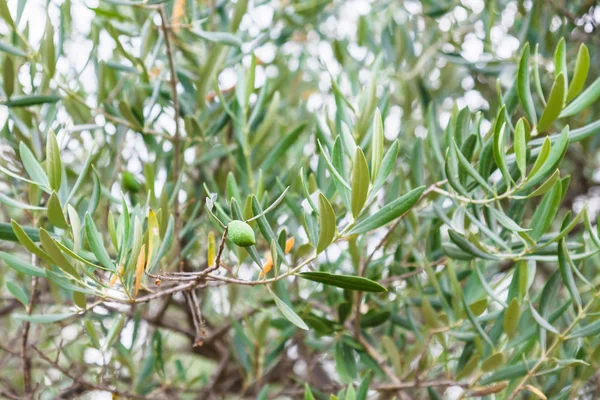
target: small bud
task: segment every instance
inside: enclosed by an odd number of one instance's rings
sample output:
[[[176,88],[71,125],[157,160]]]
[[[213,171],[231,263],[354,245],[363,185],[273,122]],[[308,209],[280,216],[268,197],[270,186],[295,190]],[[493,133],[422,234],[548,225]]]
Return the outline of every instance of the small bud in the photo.
[[[234,244],[241,247],[247,247],[255,244],[256,240],[254,232],[252,228],[246,222],[238,220],[232,220],[228,225],[228,233],[230,237]]]

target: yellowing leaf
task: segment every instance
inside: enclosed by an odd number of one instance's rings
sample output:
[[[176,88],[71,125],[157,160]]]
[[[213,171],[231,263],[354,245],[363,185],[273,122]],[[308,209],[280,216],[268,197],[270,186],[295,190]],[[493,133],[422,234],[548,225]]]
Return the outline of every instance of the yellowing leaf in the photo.
[[[216,254],[216,245],[215,236],[213,232],[210,232],[208,236],[207,262],[209,268],[210,267],[214,266]]]
[[[141,280],[143,273],[145,265],[146,256],[145,255],[145,243],[141,248],[140,252],[137,259],[135,273],[134,294],[134,298],[136,298],[139,291],[141,284]]]
[[[263,265],[262,270],[259,275],[259,278],[265,277],[267,273],[272,269],[273,265],[273,259],[270,253],[265,253],[266,262]],[[295,242],[295,238],[291,237],[286,241],[285,246],[285,253],[288,254],[292,249]]]
[[[185,11],[186,0],[176,0],[173,6],[171,21],[172,28],[174,32],[178,32],[180,29],[180,23]]]
[[[113,274],[109,282],[110,287],[111,285],[112,287],[123,273],[124,271],[124,267],[122,264],[121,266],[117,272]]]
[[[295,238],[293,237],[291,237],[286,241],[285,246],[285,252],[287,255],[291,251],[293,247],[295,242]]]
[[[151,265],[153,257],[153,253],[154,249],[158,246],[158,242],[160,237],[158,221],[156,215],[153,210],[150,210],[148,216],[148,260],[147,265]]]
[[[266,261],[263,266],[262,270],[259,275],[259,278],[265,277],[267,273],[272,269],[273,265],[273,261],[271,255],[267,253]]]
[[[540,399],[545,400],[547,399],[546,395],[539,389],[534,386],[530,385],[526,385],[525,388],[536,396]]]

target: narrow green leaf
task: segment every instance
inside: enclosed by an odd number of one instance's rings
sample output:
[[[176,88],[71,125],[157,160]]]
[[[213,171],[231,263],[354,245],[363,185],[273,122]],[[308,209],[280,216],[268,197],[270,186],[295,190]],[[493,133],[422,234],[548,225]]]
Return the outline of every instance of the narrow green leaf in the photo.
[[[522,362],[517,364],[511,365],[506,366],[499,369],[489,376],[480,380],[479,383],[481,385],[488,385],[497,382],[514,379],[522,377],[528,373],[529,369],[536,364],[537,360],[530,360],[527,362]]]
[[[311,194],[307,185],[304,173],[304,169],[302,168],[301,167],[300,174],[300,179],[303,191],[303,193],[307,201],[312,209],[315,213],[316,214],[318,214],[318,209],[316,205],[314,203],[311,197]]]
[[[551,314],[552,316],[552,310],[556,304],[556,297],[560,288],[560,278],[559,271],[555,271],[546,282],[543,289],[540,297],[539,310],[540,315],[545,319],[552,321]]]
[[[353,349],[344,343],[342,339],[336,342],[335,349],[335,356],[336,370],[340,376],[340,377],[343,382],[352,382],[356,375],[356,362],[353,353]]]
[[[528,178],[535,175],[541,168],[548,158],[551,148],[551,141],[547,135],[543,142],[533,166],[530,171]]]
[[[158,263],[164,256],[170,248],[173,236],[175,223],[174,221],[174,217],[171,215],[168,220],[168,223],[163,239],[156,255],[152,260],[151,264],[147,267],[147,271],[151,272]]]
[[[349,191],[351,191],[351,187],[350,186],[339,173],[333,165],[331,161],[325,152],[319,140],[317,140],[318,145],[321,153],[326,162],[327,165],[329,170],[335,179],[345,188]]]
[[[49,187],[49,181],[46,173],[30,149],[26,146],[24,142],[19,142],[19,152],[21,160],[26,171],[33,181],[34,181],[41,186],[45,187]]]
[[[40,238],[42,245],[52,260],[54,264],[66,273],[78,279],[79,279],[79,275],[75,269],[62,253],[58,246],[56,244],[54,240],[46,230],[40,227]]]
[[[287,265],[290,265],[286,259],[285,253],[279,244],[276,236],[268,222],[264,214],[256,220],[258,225],[259,229],[264,237],[267,241],[267,243],[272,243],[274,240],[276,247],[280,260]],[[255,215],[259,215],[263,213],[263,209],[255,196],[251,197],[252,210]]]
[[[16,271],[24,274],[29,276],[42,277],[46,277],[46,270],[28,263],[12,255],[8,254],[4,252],[0,252],[0,258],[10,267]]]
[[[565,77],[562,73],[557,76],[554,83],[546,106],[537,126],[538,132],[543,132],[552,127],[552,125],[559,115],[563,108],[565,96],[564,92],[565,88]]]
[[[533,198],[544,194],[553,187],[556,181],[560,179],[560,171],[557,169],[547,180],[534,191],[524,197],[527,198]]]
[[[457,153],[456,146],[451,144],[447,150],[445,162],[444,167],[444,172],[449,184],[455,191],[464,196],[468,196],[468,191],[462,184],[460,179],[462,170],[459,170],[458,156]]]
[[[515,128],[514,139],[514,149],[516,160],[517,165],[521,173],[521,176],[525,177],[527,165],[526,164],[526,155],[527,147],[524,120],[520,119],[517,123]]]
[[[504,313],[503,326],[504,333],[508,336],[513,336],[517,329],[520,317],[520,306],[517,298],[516,297],[512,299],[509,305],[506,309]]]
[[[529,307],[532,314],[535,320],[542,328],[555,334],[559,334],[559,331],[554,327],[539,314],[532,305],[530,301],[529,303]]]
[[[127,314],[122,314],[118,319],[114,321],[107,335],[105,344],[104,345],[104,349],[107,350],[111,348],[117,341],[124,326],[127,318]]]
[[[109,211],[107,225],[107,227],[112,244],[114,248],[118,251],[119,251],[119,242],[117,236],[117,229],[115,220],[114,215],[110,209]]]
[[[499,304],[504,308],[508,307],[505,301],[500,298],[494,291],[487,282],[483,273],[479,265],[475,267],[477,277],[481,286],[491,299],[492,299]],[[487,300],[488,299],[484,298],[485,303],[485,307],[483,308],[482,312],[487,308]],[[471,303],[471,308],[473,305]],[[477,314],[478,315],[482,313]]]
[[[25,57],[27,54],[26,52],[7,43],[1,42],[0,43],[0,51],[3,52],[13,55],[21,57]]]
[[[585,90],[571,102],[568,106],[564,108],[559,117],[564,118],[576,114],[580,112],[595,102],[600,96],[600,78],[598,78]]]
[[[381,114],[379,109],[376,108],[373,122],[373,126],[371,152],[371,181],[374,182],[378,175],[380,167],[382,162],[383,156],[384,136],[383,123]]]
[[[490,207],[489,210],[490,212],[496,219],[500,224],[502,226],[510,231],[515,232],[525,232],[531,230],[523,228],[519,225],[502,211]]]
[[[534,53],[533,72],[534,84],[538,95],[545,107],[546,101],[542,88],[541,81],[539,73],[538,57],[539,43],[537,43],[535,47]]]
[[[51,261],[50,257],[43,250],[37,246],[31,238],[21,226],[15,221],[11,219],[12,228],[17,239],[28,251],[36,255],[42,259],[50,263]]]
[[[91,261],[83,257],[72,250],[63,244],[55,240],[55,244],[65,253],[76,260],[93,268],[98,269],[111,271],[106,268],[102,266],[98,265]]]
[[[11,15],[7,5],[7,1],[5,0],[0,0],[0,17],[9,25],[14,29],[16,28],[15,23]]]
[[[7,169],[1,166],[0,167],[0,172],[10,177],[21,181],[24,182],[38,186],[38,183],[23,176],[18,175],[18,174]],[[50,191],[45,187],[41,188],[45,191]]]
[[[19,321],[27,321],[31,323],[47,324],[61,321],[71,317],[77,315],[77,313],[69,312],[70,313],[48,314],[34,314],[30,315],[26,314],[13,314],[12,318]]]
[[[537,208],[531,220],[530,225],[531,230],[530,235],[534,240],[539,240],[550,226],[560,206],[560,203],[562,199],[562,186],[560,181],[556,181],[550,192],[545,194],[540,204]]]
[[[505,123],[503,122],[504,118],[504,106],[500,111],[496,120],[494,128],[493,147],[493,155],[497,165],[500,170],[503,177],[506,183],[507,187],[511,185],[512,179],[507,166],[505,156],[505,145],[504,141]]]
[[[492,260],[496,260],[499,258],[492,254],[484,252],[472,243],[465,237],[459,233],[452,229],[448,231],[450,238],[460,249],[473,256],[484,259]]]
[[[71,228],[74,243],[73,247],[75,251],[79,251],[81,248],[81,225],[78,213],[71,205],[67,205],[67,211]]]
[[[482,187],[489,193],[493,193],[493,189],[489,186],[486,180],[482,178],[477,171],[462,153],[457,144],[453,138],[453,145],[455,149],[455,152],[458,158],[458,161],[462,168]]]
[[[534,173],[530,173],[526,183],[517,193],[521,193],[530,189],[544,180],[552,173],[554,173],[560,162],[566,153],[569,142],[569,127],[565,126],[558,140],[553,143],[548,155],[542,166]],[[534,169],[538,163],[534,163]]]
[[[110,270],[114,270],[114,265],[105,247],[102,237],[98,231],[96,226],[89,213],[87,213],[84,219],[84,226],[85,236],[91,251],[96,257],[100,263],[106,268]]]
[[[369,370],[365,375],[361,383],[360,384],[356,393],[356,400],[367,400],[367,396],[369,387],[373,376],[373,374],[371,370]]]
[[[387,178],[393,169],[398,159],[399,147],[399,141],[395,140],[390,147],[384,156],[380,166],[379,171],[374,181],[371,193],[374,194],[383,186]]]
[[[333,209],[327,198],[321,193],[319,195],[319,237],[317,247],[317,254],[325,250],[330,244],[335,236],[336,228],[336,217]]]
[[[306,382],[304,388],[305,388],[304,395],[304,400],[315,400],[315,398],[308,384]]]
[[[23,304],[23,306],[27,307],[29,303],[29,298],[25,290],[20,286],[11,281],[7,281],[6,286],[9,291],[17,300]]]
[[[288,149],[296,142],[306,127],[306,123],[302,123],[294,128],[292,131],[281,140],[278,143],[269,153],[261,164],[261,168],[263,172],[269,171],[278,163],[285,154]]]
[[[563,83],[563,88],[562,92],[564,97],[562,102],[566,101],[566,97],[568,90],[568,80],[566,43],[564,37],[561,37],[556,47],[554,57],[554,68],[555,80],[562,73],[564,77]]]
[[[307,330],[309,329],[305,322],[300,318],[288,304],[283,301],[277,296],[275,294],[270,288],[269,291],[274,300],[276,305],[285,318],[300,329]]]
[[[22,95],[20,96],[14,96],[9,100],[0,103],[0,104],[12,108],[25,107],[38,105],[50,103],[55,103],[62,99],[61,97],[53,95]]]
[[[88,202],[87,213],[92,214],[94,213],[98,205],[101,193],[101,184],[97,173],[94,169],[92,176],[93,182],[93,187],[91,195],[89,197]]]
[[[367,232],[376,229],[401,216],[412,208],[419,200],[425,189],[425,185],[412,190],[406,194],[386,205],[372,215],[360,221],[350,230],[349,234],[358,234]]]
[[[48,219],[52,225],[62,229],[68,229],[69,227],[64,215],[58,196],[54,190],[48,201],[48,207],[47,211]]]
[[[283,200],[289,189],[289,185],[278,198],[268,207],[261,213],[251,218],[246,220],[247,223],[251,222],[267,214],[276,208]]]
[[[56,48],[54,42],[54,27],[53,27],[49,17],[46,20],[45,29],[45,33],[41,48],[42,57],[48,73],[48,75],[51,79],[55,74],[56,70]]]
[[[537,118],[533,101],[530,89],[529,72],[529,60],[530,52],[529,43],[526,43],[523,48],[520,59],[517,76],[517,93],[521,104],[527,117],[532,124],[533,125],[537,125]]]
[[[580,309],[581,307],[581,298],[578,290],[574,280],[573,273],[571,269],[571,262],[567,247],[563,238],[559,243],[558,252],[558,258],[559,268],[563,281],[573,300]]]
[[[127,101],[119,101],[118,107],[121,114],[129,123],[132,129],[139,131],[143,131],[143,123],[134,113],[131,107]]]
[[[361,212],[367,199],[369,188],[369,182],[370,184],[368,165],[363,151],[358,147],[357,147],[354,159],[354,163],[351,182],[352,186],[352,214],[355,219]]]
[[[0,203],[2,203],[10,207],[19,209],[35,211],[41,211],[46,210],[46,207],[34,206],[18,201],[7,196],[2,193],[0,193]]]
[[[310,272],[304,272],[298,274],[301,278],[345,289],[369,292],[381,292],[388,291],[382,285],[369,279],[363,277],[350,275],[341,275],[328,273],[326,272],[312,271]]]
[[[236,32],[238,29],[241,21],[248,8],[248,0],[240,0],[235,3],[235,7],[231,18],[229,22],[229,28],[230,32]]]
[[[332,164],[338,173],[345,179],[347,173],[347,169],[346,157],[343,149],[342,140],[342,136],[339,134],[334,143],[331,154],[331,160]],[[352,210],[351,199],[351,192],[342,185],[338,180],[334,179],[334,184],[337,191],[344,205],[347,210]],[[310,196],[306,198],[310,201]]]
[[[600,320],[591,323],[573,330],[573,331],[568,337],[568,339],[585,338],[583,337],[597,336],[600,332]]]
[[[84,326],[90,340],[92,344],[96,349],[100,349],[100,343],[97,332],[91,319],[86,318],[84,321]]]
[[[494,347],[493,343],[473,314],[469,306],[466,302],[465,298],[463,293],[462,300],[463,308],[467,315],[467,317],[477,332],[478,335],[488,344],[492,347]]]
[[[243,45],[243,41],[235,35],[227,32],[211,32],[198,29],[194,29],[189,31],[198,37],[211,42],[230,46],[238,48]]]
[[[80,292],[73,292],[72,297],[73,295],[73,301],[76,306],[81,309],[86,309],[87,307],[87,302],[86,295]]]
[[[501,353],[494,353],[486,359],[482,361],[481,368],[482,372],[489,372],[495,370],[499,367],[504,363],[504,355]]]
[[[582,43],[579,49],[576,62],[572,81],[569,87],[567,95],[567,102],[569,102],[579,94],[583,88],[588,74],[590,63],[590,58],[588,49],[586,45]]]
[[[2,70],[3,84],[4,90],[6,97],[10,98],[14,92],[16,79],[15,66],[12,57],[6,56],[2,65]]]

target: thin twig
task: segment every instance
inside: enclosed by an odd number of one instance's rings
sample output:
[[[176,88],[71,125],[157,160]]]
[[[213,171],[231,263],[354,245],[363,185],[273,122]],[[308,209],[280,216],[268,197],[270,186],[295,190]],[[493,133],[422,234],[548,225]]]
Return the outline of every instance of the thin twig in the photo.
[[[200,301],[197,296],[195,290],[190,290],[193,304],[195,309],[199,324],[198,339],[199,340],[203,337],[205,336],[206,332],[205,327],[205,323],[202,316],[201,305]]]
[[[115,389],[102,385],[92,383],[78,376],[72,374],[58,363],[54,361],[47,356],[40,350],[34,345],[30,346],[38,353],[38,355],[52,366],[61,372],[61,373],[70,378],[75,382],[82,386],[92,390],[99,390],[109,392],[125,398],[145,399],[147,397],[129,392]]]
[[[451,380],[435,380],[431,381],[415,381],[403,382],[395,384],[388,384],[375,386],[374,389],[378,391],[394,391],[406,389],[417,388],[442,387],[457,386],[464,387],[468,384],[464,383]]]
[[[372,358],[376,361],[379,366],[383,371],[391,382],[395,385],[400,385],[401,383],[400,379],[396,375],[394,371],[387,365],[386,360],[364,337],[359,330],[357,335],[357,339],[369,355]]]
[[[24,323],[21,341],[21,347],[22,369],[25,395],[30,398],[33,398],[31,383],[31,361],[27,354],[30,325],[30,321],[25,321]],[[26,311],[28,315],[31,315],[35,304],[38,282],[38,278],[33,276],[32,280],[30,300],[27,306]],[[32,253],[32,265],[36,266],[37,259],[36,255]]]

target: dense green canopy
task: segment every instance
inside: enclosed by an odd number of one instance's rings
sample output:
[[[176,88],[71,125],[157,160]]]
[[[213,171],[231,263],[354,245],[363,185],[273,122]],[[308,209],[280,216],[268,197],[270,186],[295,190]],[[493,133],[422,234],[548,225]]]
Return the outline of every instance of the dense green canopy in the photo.
[[[0,363],[0,398],[134,398],[157,399],[338,399],[583,398],[598,398],[600,323],[598,202],[597,191],[600,140],[599,7],[595,1],[407,0],[202,1],[198,0],[0,0]]]

